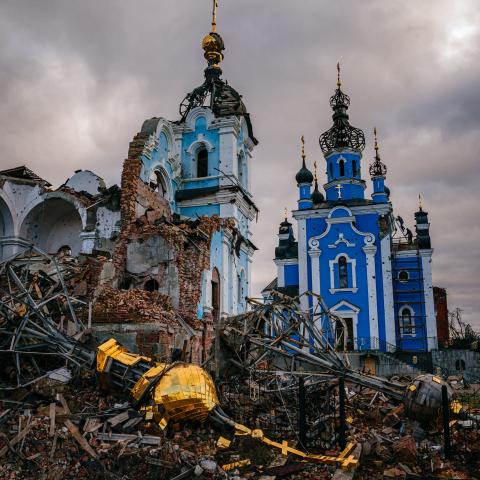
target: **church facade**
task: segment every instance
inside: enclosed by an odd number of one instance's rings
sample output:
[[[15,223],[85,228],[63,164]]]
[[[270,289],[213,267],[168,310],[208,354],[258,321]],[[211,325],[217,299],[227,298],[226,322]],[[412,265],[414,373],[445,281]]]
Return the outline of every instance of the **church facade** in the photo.
[[[401,217],[395,217],[389,189],[385,184],[387,169],[381,160],[375,131],[375,157],[369,168],[372,188],[371,198],[365,198],[366,182],[361,175],[362,155],[365,145],[364,133],[349,123],[348,109],[351,99],[342,91],[339,77],[336,91],[329,101],[333,112],[333,126],[320,136],[320,145],[325,161],[326,181],[321,192],[319,188],[317,175],[307,168],[305,155],[302,149],[302,166],[296,176],[298,188],[298,207],[291,213],[298,226],[296,241],[292,225],[285,217],[279,228],[279,244],[275,251],[275,263],[277,267],[277,281],[263,292],[266,297],[273,288],[291,295],[310,291],[321,296],[331,312],[341,319],[334,334],[338,345],[348,350],[413,351],[428,351],[437,348],[437,331],[434,307],[431,264],[433,251],[430,242],[428,215],[420,205],[415,215],[416,235],[406,228]],[[312,309],[311,298],[304,296],[299,298],[305,311]]]

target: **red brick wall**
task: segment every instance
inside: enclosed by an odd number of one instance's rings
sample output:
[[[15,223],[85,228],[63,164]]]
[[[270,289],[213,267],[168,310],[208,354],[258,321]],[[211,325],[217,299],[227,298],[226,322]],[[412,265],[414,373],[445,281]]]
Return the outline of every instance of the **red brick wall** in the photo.
[[[445,289],[438,287],[433,287],[434,301],[435,309],[436,313],[437,329],[437,336],[439,345],[445,344],[449,339],[448,309],[447,300],[447,293]]]
[[[116,290],[125,280],[125,268],[128,242],[154,235],[161,235],[172,249],[179,276],[179,307],[177,313],[194,329],[201,333],[192,340],[190,346],[191,359],[199,363],[210,349],[213,336],[213,321],[208,313],[202,321],[197,318],[197,307],[200,302],[203,272],[210,267],[210,244],[213,233],[221,227],[222,221],[217,217],[203,217],[197,221],[173,222],[168,202],[140,179],[142,163],[140,158],[149,135],[140,131],[129,145],[128,158],[124,161],[121,183],[121,230],[113,254],[113,261],[115,268],[115,278],[111,285],[103,287],[94,305],[93,318],[96,323],[137,323],[153,322],[172,327],[178,332],[182,329],[174,315],[171,303],[164,299],[159,303],[156,294],[139,290]],[[153,345],[157,344],[161,351],[170,351],[174,341],[174,333],[145,333],[140,328],[136,335],[139,351],[150,354]]]

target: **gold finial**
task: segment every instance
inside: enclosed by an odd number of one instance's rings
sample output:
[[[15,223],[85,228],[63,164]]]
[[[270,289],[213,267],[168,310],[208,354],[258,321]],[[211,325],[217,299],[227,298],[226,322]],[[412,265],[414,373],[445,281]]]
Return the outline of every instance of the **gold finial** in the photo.
[[[338,63],[337,61],[337,87],[340,88],[341,86],[340,71],[341,73],[340,65],[339,61]]]
[[[303,135],[301,136],[302,152],[302,158],[304,162],[306,157],[305,152],[305,140]]]
[[[223,60],[224,56],[222,52],[224,49],[224,43],[220,35],[216,31],[216,17],[218,4],[218,0],[213,0],[212,19],[212,28],[210,33],[205,36],[202,42],[202,47],[204,51],[204,56],[208,63],[209,67],[219,68],[219,63]]]
[[[419,209],[421,211],[423,211],[423,204],[421,195],[419,193],[418,197],[418,201]]]
[[[317,163],[315,159],[314,164],[314,179],[316,183],[318,179],[317,176]]]
[[[378,156],[378,151],[379,149],[377,137],[377,130],[375,126],[374,129],[374,134],[375,144],[374,146],[376,154],[375,155],[376,159]]]
[[[286,222],[288,218],[288,212],[287,207],[284,207],[284,218]]]
[[[217,9],[218,5],[217,0],[213,0],[212,20],[212,32],[216,33],[216,17]]]

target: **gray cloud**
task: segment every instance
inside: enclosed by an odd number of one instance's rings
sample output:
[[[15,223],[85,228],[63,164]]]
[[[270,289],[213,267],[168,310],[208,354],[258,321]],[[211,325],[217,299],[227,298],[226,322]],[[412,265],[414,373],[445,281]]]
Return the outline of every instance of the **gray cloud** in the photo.
[[[480,326],[479,310],[480,258],[477,245],[479,237],[480,174],[477,164],[480,151],[479,38],[480,13],[477,0],[427,0],[416,2],[374,0],[354,1],[221,0],[218,24],[227,46],[223,76],[244,95],[260,144],[255,151],[253,170],[253,192],[262,212],[254,228],[255,242],[260,248],[254,263],[254,290],[257,294],[274,276],[273,251],[284,205],[294,209],[296,202],[294,176],[300,165],[299,137],[306,136],[308,161],[317,160],[321,176],[325,169],[318,143],[318,135],[332,124],[328,100],[335,86],[335,63],[341,61],[344,90],[351,96],[351,123],[365,130],[368,141],[362,165],[365,178],[372,155],[372,126],[379,128],[382,156],[389,169],[388,180],[395,209],[411,226],[419,192],[430,215],[434,247],[434,281],[448,288],[450,305],[463,307],[466,319]],[[118,182],[128,144],[145,119],[154,115],[177,119],[179,102],[188,91],[202,82],[204,63],[199,43],[209,28],[210,0],[82,0],[4,0],[0,6],[0,168],[26,164],[53,183],[61,183],[77,168],[91,168],[111,183]]]

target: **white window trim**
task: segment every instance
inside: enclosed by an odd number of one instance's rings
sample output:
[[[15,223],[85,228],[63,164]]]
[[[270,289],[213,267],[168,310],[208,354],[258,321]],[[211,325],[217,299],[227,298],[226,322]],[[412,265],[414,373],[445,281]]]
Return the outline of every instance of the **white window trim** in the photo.
[[[341,301],[330,309],[333,314],[343,319],[352,318],[353,336],[354,350],[357,350],[356,345],[357,336],[358,318],[360,312],[359,308],[346,301]],[[342,307],[350,309],[348,310],[340,310]]]
[[[356,259],[352,259],[345,253],[339,253],[334,259],[329,261],[330,275],[330,287],[329,292],[332,294],[343,292],[349,292],[356,293],[358,290],[357,286],[356,269]],[[338,264],[338,260],[342,256],[346,258],[347,264],[351,264],[352,278],[352,287],[346,288],[335,288],[335,264]]]
[[[409,305],[402,305],[399,310],[398,317],[399,328],[400,330],[400,325],[402,326],[402,330],[400,333],[401,338],[408,337],[415,337],[416,335],[416,329],[415,312],[411,306]],[[411,333],[404,333],[403,330],[403,320],[402,313],[405,308],[406,308],[410,311],[411,317],[412,322]],[[401,325],[400,320],[402,320],[402,324]]]

